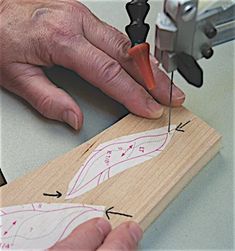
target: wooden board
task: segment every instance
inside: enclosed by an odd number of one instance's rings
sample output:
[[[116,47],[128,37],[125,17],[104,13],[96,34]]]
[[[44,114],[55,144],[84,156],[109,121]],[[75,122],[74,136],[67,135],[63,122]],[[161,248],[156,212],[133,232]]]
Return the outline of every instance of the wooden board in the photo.
[[[220,136],[216,131],[186,109],[182,107],[173,109],[172,114],[172,123],[177,124],[191,120],[191,121],[185,128],[185,132],[176,132],[170,143],[164,151],[157,157],[147,161],[113,177],[79,198],[68,200],[64,199],[70,181],[89,155],[99,144],[121,136],[161,127],[167,125],[168,119],[167,111],[160,120],[150,120],[141,118],[130,114],[106,130],[70,152],[50,162],[25,176],[18,179],[0,189],[1,195],[1,207],[26,203],[41,202],[76,202],[88,204],[103,205],[109,207],[114,206],[115,210],[127,213],[133,215],[133,219],[141,224],[142,228],[146,229],[159,214],[165,209],[168,204],[182,189],[219,150]],[[58,199],[43,196],[43,192],[53,193],[57,190],[64,195]],[[112,216],[111,223],[115,226],[128,218],[117,216]]]

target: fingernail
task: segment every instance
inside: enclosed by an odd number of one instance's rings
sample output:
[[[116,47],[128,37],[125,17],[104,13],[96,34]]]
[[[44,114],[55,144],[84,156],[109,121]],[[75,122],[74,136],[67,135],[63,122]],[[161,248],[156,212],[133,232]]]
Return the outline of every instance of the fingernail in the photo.
[[[65,111],[63,114],[63,118],[62,116],[63,121],[67,123],[76,130],[80,129],[79,128],[79,120],[77,115],[72,111]]]
[[[173,90],[173,98],[176,100],[180,100],[185,99],[185,95],[183,91],[182,91],[177,87],[174,85]]]
[[[97,230],[98,229],[101,233],[102,235],[106,235],[110,232],[111,228],[111,227],[110,223],[106,220],[102,218],[100,218],[96,223]]]
[[[136,242],[137,243],[142,239],[143,233],[142,229],[140,227],[137,223],[133,222],[131,222],[129,226],[129,229],[130,233]]]
[[[149,98],[147,101],[147,105],[149,109],[150,113],[150,117],[153,118],[158,118],[162,116],[163,112],[163,110],[164,110],[162,106],[156,102],[153,98]]]

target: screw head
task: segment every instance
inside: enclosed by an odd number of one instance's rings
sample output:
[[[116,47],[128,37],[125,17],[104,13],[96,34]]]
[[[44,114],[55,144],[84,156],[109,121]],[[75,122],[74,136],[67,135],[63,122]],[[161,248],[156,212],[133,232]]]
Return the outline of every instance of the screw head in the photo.
[[[195,4],[191,3],[188,3],[184,5],[182,11],[182,19],[186,22],[187,22],[193,19],[195,15],[196,11],[196,7]]]
[[[204,58],[205,57],[207,59],[211,58],[214,52],[212,48],[208,45],[203,45],[201,49],[201,52]]]
[[[210,39],[211,39],[217,35],[217,31],[215,27],[211,24],[210,24],[206,25],[206,26],[204,31],[206,36]]]

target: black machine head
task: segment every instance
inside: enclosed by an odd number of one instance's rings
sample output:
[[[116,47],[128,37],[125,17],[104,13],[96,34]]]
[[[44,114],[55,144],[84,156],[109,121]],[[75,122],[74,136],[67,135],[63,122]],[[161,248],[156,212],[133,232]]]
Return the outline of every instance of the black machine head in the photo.
[[[195,59],[191,56],[185,53],[178,53],[176,59],[177,57],[177,69],[180,74],[187,80],[187,82],[194,86],[199,88],[200,87],[203,85],[203,72],[201,68]]]
[[[146,2],[149,0],[132,0],[132,1],[126,4],[126,9],[131,21],[129,25],[126,26],[126,32],[128,35],[132,43],[132,46],[143,43],[145,42],[150,28],[149,25],[144,22],[145,19],[149,11],[150,7],[148,3]]]

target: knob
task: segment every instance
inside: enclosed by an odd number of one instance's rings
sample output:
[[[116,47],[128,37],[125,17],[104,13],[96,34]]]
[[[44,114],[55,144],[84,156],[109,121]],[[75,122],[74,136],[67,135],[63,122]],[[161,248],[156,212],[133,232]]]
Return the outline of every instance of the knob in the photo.
[[[126,9],[131,21],[129,25],[126,26],[126,32],[128,35],[132,43],[132,46],[143,43],[145,42],[150,28],[148,24],[144,22],[147,15],[149,11],[150,7],[146,0],[132,0],[132,1],[126,4]]]

